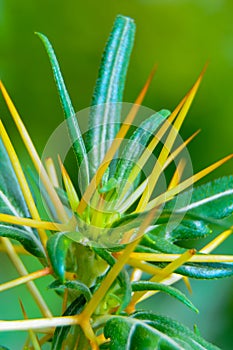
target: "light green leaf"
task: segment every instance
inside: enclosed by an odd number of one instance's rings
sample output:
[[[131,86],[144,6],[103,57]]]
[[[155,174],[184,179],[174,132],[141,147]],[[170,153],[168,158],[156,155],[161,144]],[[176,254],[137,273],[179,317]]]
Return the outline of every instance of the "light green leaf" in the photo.
[[[119,15],[117,16],[110,36],[105,48],[100,68],[98,77],[94,91],[92,102],[92,107],[89,120],[89,131],[87,137],[86,144],[88,151],[91,150],[89,159],[91,176],[95,174],[115,136],[119,129],[121,113],[121,105],[123,94],[127,70],[134,41],[135,25],[131,18]]]
[[[131,282],[133,292],[137,291],[141,291],[158,290],[166,293],[180,301],[198,314],[198,310],[186,296],[181,292],[177,289],[173,287],[164,285],[165,284],[160,283],[144,281],[140,281],[136,282]]]

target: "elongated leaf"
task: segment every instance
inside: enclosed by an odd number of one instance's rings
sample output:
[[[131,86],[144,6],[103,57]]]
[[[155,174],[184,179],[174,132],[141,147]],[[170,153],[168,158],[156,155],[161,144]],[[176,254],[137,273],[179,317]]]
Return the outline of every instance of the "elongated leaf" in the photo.
[[[159,236],[159,238],[163,238],[170,242],[175,242],[180,240],[184,240],[197,239],[203,238],[211,234],[212,230],[208,227],[205,221],[201,220],[191,220],[185,219],[182,221],[176,226],[176,220],[174,220],[175,227],[171,222],[171,225],[158,225],[157,227],[150,231],[150,236],[154,235],[154,239],[157,240]]]
[[[10,214],[19,217],[31,217],[25,201],[18,181],[5,148],[1,139],[0,140],[0,208],[0,213]],[[4,223],[5,224],[0,224],[0,236],[14,239],[20,242],[24,247],[28,251],[32,254],[38,257],[45,257],[45,253],[36,230],[29,227],[21,227],[8,224]]]
[[[170,338],[171,338],[180,345],[179,349],[190,350],[220,350],[217,347],[209,343],[201,337],[193,332],[185,326],[170,318],[158,315],[151,313],[140,311],[132,315],[132,317],[145,323],[150,326],[155,328],[159,331],[164,333]],[[162,347],[159,349],[167,349]],[[168,349],[173,349],[172,347]]]
[[[223,177],[193,189],[193,192],[188,191],[178,196],[179,200],[178,201],[175,199],[171,201],[166,205],[166,209],[170,210],[174,208],[174,205],[176,205],[175,210],[178,213],[185,213],[192,214],[198,217],[205,219],[205,218],[222,219],[228,216],[233,213],[233,176]],[[191,201],[187,203],[187,198],[189,198],[189,193],[191,197]]]
[[[217,279],[222,278],[229,277],[233,275],[233,263],[199,263],[197,264],[193,263],[189,263],[179,267],[176,271],[176,272],[189,277],[199,279]]]
[[[123,180],[127,180],[127,178],[134,166],[137,161],[143,152],[150,138],[157,129],[162,123],[169,115],[170,111],[166,110],[162,110],[148,118],[144,121],[143,121],[132,135],[129,140],[124,149],[122,153],[121,158],[118,162],[115,177],[119,183]]]
[[[82,164],[80,168],[80,178],[83,180],[82,184],[85,189],[89,181],[89,166],[88,166],[86,149],[78,123],[72,103],[65,85],[55,53],[51,44],[46,36],[40,33],[36,33],[42,41],[44,45],[48,55],[52,68],[60,99],[64,112],[67,122],[69,132],[73,147],[79,166]]]
[[[33,255],[38,257],[43,258],[45,257],[45,253],[43,247],[41,243],[33,234],[22,228],[14,227],[13,226],[0,224],[0,236],[2,237],[6,237],[12,239],[14,239],[21,243],[25,249]]]
[[[62,283],[58,280],[56,280],[49,285],[49,289],[52,289],[63,290],[68,287],[69,291],[78,292],[79,296],[81,294],[83,294],[87,302],[88,301],[91,299],[92,295],[89,288],[83,283],[79,281],[73,280],[74,281],[69,281]],[[76,295],[76,299],[77,297],[77,293],[75,293]]]
[[[138,281],[140,282],[132,282],[132,290],[133,292],[138,291],[143,291],[148,290],[146,291],[153,290],[158,290],[166,293],[180,301],[194,311],[198,313],[198,310],[186,296],[181,292],[175,288],[170,286],[167,286],[163,284],[154,282],[142,281]]]
[[[63,327],[57,327],[54,333],[54,335],[52,345],[52,350],[61,350],[63,344],[66,339],[69,332],[70,332],[71,326],[67,326]],[[78,314],[80,314],[85,304],[85,299],[82,295],[72,302],[63,315],[64,316],[70,316]]]
[[[92,150],[89,157],[91,176],[93,176],[97,170],[118,130],[119,130],[121,111],[121,105],[128,65],[133,45],[135,29],[135,24],[131,18],[123,16],[117,16],[111,33],[108,41],[106,45],[100,67],[99,74],[94,91],[92,102],[92,107],[89,120],[89,131],[86,143],[88,150]]]
[[[65,278],[65,269],[66,257],[67,251],[71,242],[71,240],[67,237],[66,232],[59,232],[50,237],[47,243],[47,249],[52,266],[54,271],[59,279],[63,282],[64,282]]]
[[[180,347],[179,343],[174,340],[163,332],[160,331],[143,320],[137,320],[136,318],[126,317],[114,317],[106,323],[104,330],[105,338],[110,338],[110,341],[108,349],[111,350],[117,350],[121,349],[128,350],[138,349],[136,350],[155,349],[163,349],[186,350],[184,347]]]

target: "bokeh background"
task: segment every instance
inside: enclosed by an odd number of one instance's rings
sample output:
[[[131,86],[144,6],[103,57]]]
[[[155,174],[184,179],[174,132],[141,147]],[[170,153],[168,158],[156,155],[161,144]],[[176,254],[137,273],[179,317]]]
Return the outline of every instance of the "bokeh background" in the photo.
[[[23,0],[0,0],[0,77],[7,87],[26,124],[40,153],[54,128],[64,119],[62,113],[47,57],[41,43],[33,32],[38,31],[45,33],[51,40],[57,53],[66,82],[75,107],[77,111],[89,106],[103,48],[115,17],[118,13],[134,17],[137,27],[135,47],[132,56],[124,98],[125,102],[133,102],[154,63],[158,61],[159,69],[143,104],[155,110],[163,108],[173,109],[195,80],[206,62],[209,61],[209,66],[197,96],[182,130],[184,139],[201,127],[202,132],[189,148],[195,171],[232,152],[233,112],[233,0],[87,0],[83,1],[77,0]],[[233,349],[233,302],[232,293],[233,279],[223,281],[192,281],[193,293],[192,300],[200,310],[200,315],[196,316],[176,302],[165,296],[159,295],[149,301],[151,309],[173,316],[191,326],[196,322],[204,337],[217,344],[223,349]],[[0,297],[0,319],[22,318],[18,298],[21,298],[30,317],[39,316],[38,310],[30,305],[33,302],[23,287],[2,293]],[[22,158],[25,152],[1,97],[0,100],[0,114]],[[0,343],[14,350],[21,348],[25,338],[24,333],[7,333],[0,333]],[[4,255],[0,261],[0,280],[5,281],[18,275]],[[60,303],[55,300],[52,291],[47,292],[45,287],[49,280],[39,281],[43,294],[48,293],[54,313],[59,313]],[[207,179],[232,173],[232,163],[228,163]],[[232,252],[233,241],[229,239],[220,252]],[[36,264],[25,257],[30,271],[35,270]]]

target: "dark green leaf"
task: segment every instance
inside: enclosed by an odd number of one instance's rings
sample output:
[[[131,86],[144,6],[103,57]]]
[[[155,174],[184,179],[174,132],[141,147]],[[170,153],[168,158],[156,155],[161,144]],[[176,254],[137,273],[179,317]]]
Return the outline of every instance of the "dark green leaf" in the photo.
[[[189,277],[199,279],[215,279],[229,277],[233,275],[233,263],[188,263],[176,269],[176,272]]]
[[[189,307],[189,308],[198,313],[198,310],[186,296],[181,292],[175,288],[170,286],[167,286],[163,284],[154,282],[142,281],[138,281],[140,282],[132,282],[132,290],[133,292],[137,291],[154,290],[158,290],[164,292],[177,299]]]
[[[34,236],[30,230],[28,231],[27,232],[26,227],[21,228],[0,224],[0,236],[9,238],[14,239],[21,243],[25,249],[33,255],[38,257],[43,258],[45,257],[45,253],[42,245],[40,241]]]
[[[132,317],[144,322],[148,325],[155,328],[159,331],[171,338],[180,345],[179,349],[190,350],[220,350],[216,346],[212,345],[183,325],[167,317],[162,316],[142,311],[142,312],[139,311],[132,315]],[[167,349],[162,347],[159,349]],[[172,347],[168,349],[174,349]]]
[[[79,296],[81,294],[83,294],[87,302],[88,301],[91,299],[92,295],[89,288],[83,283],[77,280],[69,281],[62,283],[58,280],[52,282],[49,286],[50,289],[58,289],[63,290],[67,287],[69,291],[74,291],[78,292]],[[76,296],[77,298],[77,295]]]
[[[80,177],[82,180],[82,184],[85,189],[89,181],[89,168],[87,159],[87,155],[85,145],[82,136],[71,100],[67,91],[60,69],[55,53],[51,44],[46,36],[40,33],[36,33],[42,41],[46,49],[52,68],[60,99],[64,112],[67,122],[69,132],[75,154],[78,161],[79,166],[82,164],[80,168]]]
[[[48,239],[47,245],[47,249],[50,260],[54,271],[58,278],[63,282],[65,278],[65,269],[66,257],[67,251],[71,242],[71,240],[66,236],[66,232],[60,232],[55,234]]]
[[[133,45],[135,29],[135,24],[131,18],[123,16],[117,16],[110,36],[105,48],[100,68],[98,77],[94,91],[92,102],[92,107],[89,120],[89,131],[86,144],[89,151],[90,149],[91,151],[89,159],[91,176],[93,176],[101,163],[112,141],[115,137],[120,125],[121,105],[128,65]]]

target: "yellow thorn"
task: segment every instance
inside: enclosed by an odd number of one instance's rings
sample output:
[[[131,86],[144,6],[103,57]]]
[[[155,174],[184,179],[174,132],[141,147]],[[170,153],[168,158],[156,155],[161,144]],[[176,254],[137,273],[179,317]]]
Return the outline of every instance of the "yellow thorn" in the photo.
[[[179,113],[175,122],[165,142],[161,152],[155,165],[153,169],[146,188],[141,198],[137,207],[136,212],[143,211],[145,210],[147,204],[150,199],[159,178],[163,170],[164,165],[167,159],[177,137],[179,131],[189,110],[189,109],[196,94],[204,73],[206,66],[194,85],[188,94],[187,98]]]
[[[75,212],[76,212],[79,202],[79,199],[77,193],[69,176],[60,158],[60,156],[58,156],[59,164],[61,169],[63,180],[70,205],[74,213]]]
[[[7,223],[23,226],[28,226],[34,228],[46,230],[55,231],[64,231],[68,229],[69,225],[62,224],[51,222],[36,220],[28,218],[18,217],[12,215],[0,213],[0,221]]]
[[[129,113],[121,127],[112,143],[103,160],[97,171],[96,175],[92,179],[86,191],[82,197],[77,210],[78,214],[82,214],[99,184],[104,174],[115,154],[119,148],[135,117],[138,111],[148,89],[153,77],[155,73],[156,68],[155,66],[145,84]]]
[[[187,276],[183,276],[182,278],[186,286],[186,287],[190,294],[192,294],[192,289],[189,278]]]
[[[6,250],[8,255],[15,267],[18,272],[21,276],[25,276],[28,275],[28,272],[18,255],[16,253],[12,244],[9,239],[2,237],[0,239]],[[29,281],[26,285],[28,289],[35,301],[41,311],[42,315],[49,318],[53,316],[52,315],[48,307],[36,286],[33,281]],[[1,325],[0,328],[1,330]]]
[[[56,210],[58,216],[61,221],[67,221],[68,217],[64,208],[55,190],[52,185],[43,165],[40,159],[31,139],[19,115],[2,82],[0,80],[0,89],[8,107],[12,117],[14,121],[29,154],[38,173],[47,191]]]
[[[177,167],[169,184],[168,189],[169,190],[173,188],[179,184],[180,180],[184,170],[186,163],[185,159],[181,159],[180,162],[179,162]]]
[[[7,290],[34,280],[52,273],[51,269],[47,267],[43,269],[26,275],[10,281],[2,284],[0,286],[0,292]]]
[[[53,161],[52,158],[48,157],[45,161],[45,164],[48,175],[51,182],[55,188],[58,188],[59,186],[59,184],[56,169]]]
[[[209,253],[215,249],[229,237],[232,233],[233,227],[232,228],[223,232],[216,237],[204,247],[199,251],[202,253],[208,254]]]
[[[41,350],[41,349],[38,339],[36,335],[33,331],[29,329],[28,331],[34,350]],[[25,319],[27,320],[28,319],[25,309],[21,300],[20,298],[19,301],[22,311],[24,318]]]
[[[196,249],[190,249],[181,255],[176,259],[170,263],[157,274],[149,280],[151,281],[149,282],[160,282],[162,281],[171,274],[180,266],[184,264],[186,262],[191,259],[192,256],[196,253]],[[149,292],[145,291],[147,292],[135,292],[132,298],[130,303],[127,308],[127,312],[132,312],[135,308],[136,303],[138,303],[144,295],[145,295]]]
[[[161,204],[166,202],[173,198],[174,196],[183,191],[205,176],[207,175],[222,165],[229,160],[233,158],[233,154],[230,155],[218,161],[206,168],[202,170],[196,174],[185,180],[178,185],[164,193],[160,195],[151,201],[150,201],[146,207],[146,210],[150,210],[156,206],[156,207]]]
[[[24,174],[18,158],[12,144],[2,123],[2,121],[0,121],[0,135],[4,144],[10,159],[12,166],[14,170],[20,186],[29,210],[33,218],[39,221],[40,221],[40,216],[38,212],[32,195],[25,176]],[[44,247],[45,249],[46,247],[47,237],[46,232],[42,229],[38,229],[38,232],[42,243]]]

